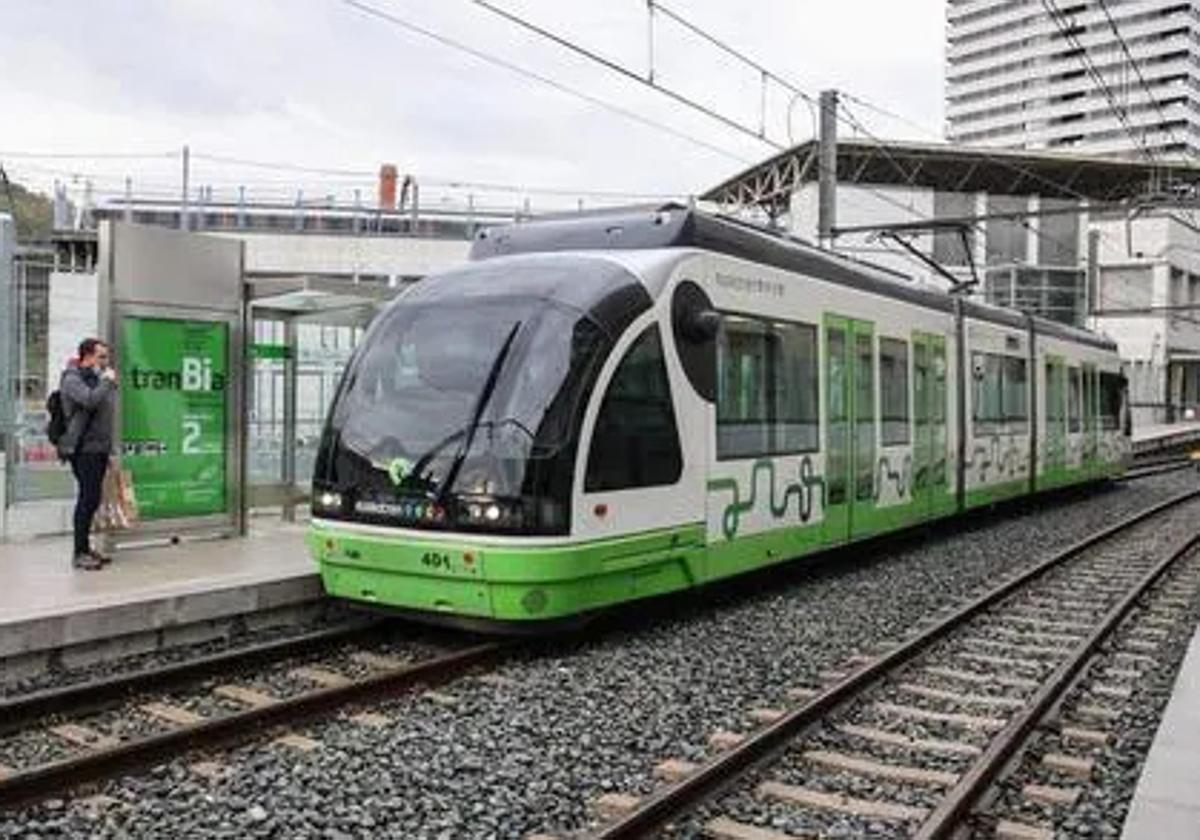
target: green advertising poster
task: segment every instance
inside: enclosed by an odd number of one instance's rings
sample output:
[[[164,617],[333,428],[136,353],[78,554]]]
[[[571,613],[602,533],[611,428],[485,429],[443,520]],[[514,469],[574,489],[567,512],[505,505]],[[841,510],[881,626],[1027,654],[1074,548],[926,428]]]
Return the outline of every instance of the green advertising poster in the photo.
[[[227,323],[125,316],[122,323],[122,342],[116,362],[121,378],[123,466],[131,471],[141,516],[146,519],[161,519],[226,512],[226,410],[228,395],[228,327]]]

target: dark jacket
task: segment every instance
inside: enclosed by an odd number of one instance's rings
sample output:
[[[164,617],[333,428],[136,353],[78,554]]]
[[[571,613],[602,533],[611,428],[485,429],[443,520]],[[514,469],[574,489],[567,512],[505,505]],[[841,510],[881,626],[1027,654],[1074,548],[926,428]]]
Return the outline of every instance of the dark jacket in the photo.
[[[112,381],[100,377],[93,368],[71,368],[65,370],[62,375],[59,388],[62,399],[64,415],[67,421],[67,430],[60,440],[58,447],[60,455],[67,457],[77,453],[114,454],[114,424],[117,387]]]

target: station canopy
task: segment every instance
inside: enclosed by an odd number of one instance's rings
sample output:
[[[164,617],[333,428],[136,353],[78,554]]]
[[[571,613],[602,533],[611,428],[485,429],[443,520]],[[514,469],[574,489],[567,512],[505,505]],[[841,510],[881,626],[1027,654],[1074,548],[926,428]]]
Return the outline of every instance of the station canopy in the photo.
[[[1157,199],[1194,199],[1200,185],[1200,166],[1164,159],[1155,161],[1094,156],[1050,151],[1006,150],[955,145],[840,137],[837,144],[837,178],[838,184],[922,188],[945,192],[1020,195],[1105,203]],[[759,207],[773,216],[788,209],[791,196],[805,183],[818,181],[819,141],[811,140],[781,152],[741,172],[702,194],[700,199],[726,205]]]

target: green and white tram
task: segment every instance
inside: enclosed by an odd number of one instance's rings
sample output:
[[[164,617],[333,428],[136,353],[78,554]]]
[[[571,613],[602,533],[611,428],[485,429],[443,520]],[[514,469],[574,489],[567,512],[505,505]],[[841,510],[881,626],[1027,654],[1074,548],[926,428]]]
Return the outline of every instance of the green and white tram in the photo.
[[[439,620],[523,629],[581,618],[615,604],[677,591],[1016,496],[1109,477],[1124,470],[1129,446],[1124,382],[1113,342],[1086,331],[926,290],[877,269],[738,222],[675,206],[518,225],[481,234],[468,265],[430,277],[401,294],[371,325],[345,374],[324,432],[314,474],[312,546],[329,595]]]

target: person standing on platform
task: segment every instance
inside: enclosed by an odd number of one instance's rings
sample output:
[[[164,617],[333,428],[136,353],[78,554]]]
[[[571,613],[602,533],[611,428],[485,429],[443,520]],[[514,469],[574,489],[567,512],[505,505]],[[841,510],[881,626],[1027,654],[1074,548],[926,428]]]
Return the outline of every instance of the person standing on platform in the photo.
[[[60,456],[70,463],[78,488],[73,524],[74,536],[74,565],[78,568],[92,570],[99,569],[111,559],[90,548],[90,535],[93,519],[100,505],[103,481],[113,452],[113,431],[118,380],[116,372],[110,365],[110,351],[106,344],[96,338],[87,338],[80,343],[77,356],[62,374],[59,389],[67,428],[58,445]]]

